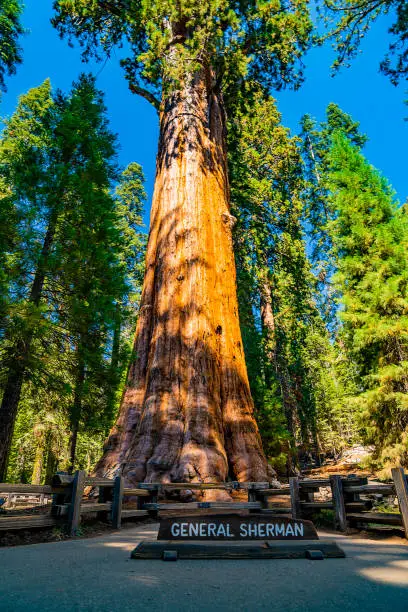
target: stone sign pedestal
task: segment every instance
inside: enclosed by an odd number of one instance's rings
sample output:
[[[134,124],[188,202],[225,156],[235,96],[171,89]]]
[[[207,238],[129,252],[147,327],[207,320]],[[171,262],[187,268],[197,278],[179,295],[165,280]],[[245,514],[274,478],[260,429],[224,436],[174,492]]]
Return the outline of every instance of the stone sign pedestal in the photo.
[[[312,521],[290,519],[282,516],[269,516],[265,514],[243,516],[230,514],[218,514],[207,516],[190,516],[166,518],[161,520],[157,541],[141,542],[131,554],[132,559],[159,559],[175,561],[179,559],[250,559],[307,558],[313,560],[344,557],[344,553],[335,542],[324,542],[320,540]]]

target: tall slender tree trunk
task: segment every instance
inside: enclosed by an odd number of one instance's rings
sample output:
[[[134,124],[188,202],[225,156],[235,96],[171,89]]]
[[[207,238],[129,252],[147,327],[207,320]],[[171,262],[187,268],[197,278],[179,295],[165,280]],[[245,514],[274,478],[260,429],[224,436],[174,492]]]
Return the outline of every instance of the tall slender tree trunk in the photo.
[[[81,346],[77,350],[78,361],[76,370],[74,396],[70,414],[70,427],[69,450],[69,458],[70,456],[68,472],[72,474],[75,466],[77,443],[78,439],[79,427],[82,409],[82,404],[83,390],[85,379],[85,363],[81,354]],[[81,338],[80,345],[82,342]]]
[[[143,293],[134,346],[136,357],[129,370],[128,381],[117,422],[109,437],[104,455],[96,468],[98,473],[112,474],[122,469],[128,484],[143,481],[224,481],[229,474],[241,481],[269,480],[274,473],[268,468],[254,416],[239,325],[235,265],[231,232],[235,219],[230,215],[225,142],[225,119],[223,107],[210,70],[204,68],[182,87],[164,100],[160,120],[160,138]]]
[[[292,442],[287,449],[287,469],[288,475],[297,474],[299,470],[296,449],[294,445],[296,436],[297,408],[293,393],[288,370],[280,351],[279,343],[277,337],[275,316],[273,306],[273,297],[270,285],[267,276],[267,271],[261,274],[260,287],[260,306],[261,322],[265,337],[266,353],[268,359],[273,366],[280,389],[283,407],[287,426]]]
[[[121,306],[118,302],[115,307],[114,320],[114,326],[112,343],[112,347],[110,367],[110,371],[108,395],[107,403],[109,408],[112,412],[112,417],[114,411],[117,398],[117,394],[121,376],[121,373],[119,368],[120,352],[121,328]]]
[[[29,324],[26,331],[17,341],[10,361],[8,378],[6,383],[0,408],[0,482],[5,479],[7,467],[7,461],[10,449],[14,427],[28,360],[30,353],[34,330]],[[55,208],[51,213],[38,264],[28,300],[30,304],[38,307],[40,302],[46,276],[47,262],[54,238],[58,217]]]
[[[53,477],[57,470],[58,464],[58,460],[53,447],[53,439],[52,434],[50,431],[47,438],[46,461],[46,465],[45,484],[50,485]]]
[[[36,439],[36,446],[34,463],[31,481],[31,484],[36,485],[40,485],[44,462],[46,446],[46,433],[44,430],[43,426],[40,424],[34,428],[34,435]]]

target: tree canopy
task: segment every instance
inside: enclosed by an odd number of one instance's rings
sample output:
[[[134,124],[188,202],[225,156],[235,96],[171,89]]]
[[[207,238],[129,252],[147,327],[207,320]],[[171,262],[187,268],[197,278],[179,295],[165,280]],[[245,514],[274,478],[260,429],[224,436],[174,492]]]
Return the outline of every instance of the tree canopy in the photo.
[[[399,461],[406,465],[408,457],[408,270],[408,228],[406,207],[399,207],[389,183],[366,161],[361,153],[340,133],[334,137],[329,159],[331,171],[328,177],[331,204],[336,213],[329,226],[336,258],[336,273],[334,279],[340,293],[340,318],[344,322],[343,335],[350,360],[356,365],[357,383],[356,404],[361,412],[360,421],[367,441],[375,445],[379,466],[390,466]]]
[[[144,239],[140,232],[141,210],[144,194],[141,167],[133,163],[121,173],[117,163],[117,142],[108,125],[103,97],[96,87],[94,77],[82,75],[68,94],[52,91],[49,80],[21,97],[15,113],[7,120],[0,144],[0,163],[8,223],[1,231],[4,265],[1,280],[2,308],[0,380],[3,388],[1,408],[2,436],[13,427],[17,408],[21,398],[20,416],[25,424],[32,423],[38,433],[38,442],[45,445],[52,424],[68,422],[71,430],[71,466],[76,464],[77,432],[94,429],[102,439],[115,412],[128,347],[124,335],[134,316],[130,311],[130,303],[138,298],[140,279],[138,273],[143,257]],[[19,438],[26,429],[20,421],[17,428]],[[2,437],[2,453],[10,441]],[[17,469],[12,453],[11,470]]]
[[[406,0],[324,0],[322,7],[329,32],[328,36],[333,39],[333,45],[337,53],[336,59],[333,65],[335,69],[348,64],[349,60],[355,57],[359,50],[361,42],[373,23],[382,16],[393,15],[394,23],[388,28],[393,40],[389,44],[389,50],[380,65],[381,71],[390,77],[392,83],[396,85],[401,79],[405,79],[408,74],[408,16]]]
[[[18,0],[1,0],[0,5],[0,88],[5,90],[5,76],[14,74],[16,70],[16,66],[22,62],[21,49],[19,43],[19,39],[24,31],[21,23],[22,3]]]
[[[53,22],[62,36],[76,37],[83,48],[85,58],[99,54],[102,49],[108,56],[117,45],[131,49],[128,58],[121,60],[131,89],[145,97],[158,108],[162,90],[171,80],[180,78],[186,70],[192,72],[204,62],[210,62],[217,82],[232,85],[244,77],[256,79],[267,87],[280,87],[288,83],[299,84],[302,78],[300,59],[311,43],[312,25],[306,0],[295,0],[286,5],[267,1],[249,0],[206,0],[202,1],[154,0],[147,2],[132,0],[105,1],[101,0],[56,0],[54,4],[56,15]]]

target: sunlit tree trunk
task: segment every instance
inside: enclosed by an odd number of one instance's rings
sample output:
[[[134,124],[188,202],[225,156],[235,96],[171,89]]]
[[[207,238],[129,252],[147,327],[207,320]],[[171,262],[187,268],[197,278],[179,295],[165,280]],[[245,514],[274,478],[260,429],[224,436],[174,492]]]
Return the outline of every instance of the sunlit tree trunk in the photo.
[[[41,480],[45,456],[46,438],[46,433],[43,426],[39,423],[34,429],[34,434],[36,441],[36,446],[34,463],[32,476],[31,480],[31,484],[36,485],[41,485]]]
[[[267,465],[254,416],[239,325],[234,254],[231,233],[235,220],[230,213],[225,142],[225,117],[221,99],[210,70],[204,68],[182,87],[164,100],[160,120],[160,138],[144,286],[134,348],[136,357],[129,370],[128,381],[117,422],[107,442],[105,453],[97,467],[98,474],[113,474],[121,468],[128,483],[143,481],[224,481],[229,474],[240,481],[270,480],[273,473]]]

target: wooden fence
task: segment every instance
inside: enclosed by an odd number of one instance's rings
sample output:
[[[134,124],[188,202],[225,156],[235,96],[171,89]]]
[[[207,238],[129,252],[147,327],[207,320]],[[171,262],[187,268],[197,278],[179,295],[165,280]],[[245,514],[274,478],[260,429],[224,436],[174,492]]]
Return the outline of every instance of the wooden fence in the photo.
[[[97,513],[98,518],[110,522],[115,529],[120,529],[122,520],[147,516],[156,517],[162,511],[190,512],[210,509],[219,510],[288,514],[295,518],[306,518],[323,509],[333,510],[335,528],[345,533],[350,525],[359,527],[370,523],[403,526],[408,539],[408,479],[400,467],[392,471],[393,482],[389,484],[368,484],[367,478],[332,476],[328,479],[307,479],[291,478],[288,486],[278,489],[270,487],[268,483],[240,483],[236,482],[218,483],[140,483],[137,488],[126,488],[122,476],[112,479],[89,477],[84,471],[77,471],[74,476],[63,474],[56,475],[51,486],[0,484],[0,496],[5,493],[52,496],[52,503],[49,513],[40,515],[0,515],[0,531],[65,525],[71,535],[77,533],[83,514]],[[182,490],[195,490],[222,489],[228,491],[245,491],[249,499],[245,502],[192,502],[182,503],[158,502],[162,492]],[[386,513],[372,512],[373,501],[363,498],[375,494],[398,497],[400,513]],[[331,499],[327,501],[315,500],[316,496],[321,488],[331,489]],[[287,507],[277,506],[273,499],[286,495],[290,501]],[[83,496],[90,487],[98,496]],[[132,507],[125,507],[128,500],[132,501]]]
[[[293,518],[307,518],[318,510],[328,509],[333,511],[335,529],[346,533],[349,526],[361,528],[370,524],[378,525],[399,526],[404,528],[406,538],[408,539],[408,479],[402,468],[396,468],[392,470],[393,482],[388,484],[376,483],[368,484],[367,478],[350,477],[346,478],[336,475],[332,476],[328,479],[300,481],[296,478],[291,478],[287,492],[291,500],[291,509]],[[368,497],[376,495],[391,496],[398,499],[400,513],[373,512],[373,500]],[[315,501],[314,496],[323,487],[331,487],[331,500],[323,502]]]

